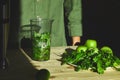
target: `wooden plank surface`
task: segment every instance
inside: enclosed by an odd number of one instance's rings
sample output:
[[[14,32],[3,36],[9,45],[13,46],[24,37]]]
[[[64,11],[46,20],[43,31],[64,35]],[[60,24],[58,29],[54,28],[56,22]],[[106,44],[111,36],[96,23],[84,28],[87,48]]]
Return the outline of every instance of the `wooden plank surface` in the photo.
[[[50,80],[120,80],[120,72],[116,71],[112,68],[109,67],[105,72],[104,74],[99,75],[98,73],[92,72],[88,70],[83,70],[76,72],[72,66],[68,65],[61,65],[61,62],[57,60],[61,58],[62,57],[58,56],[64,52],[66,48],[70,48],[74,49],[77,47],[73,46],[75,47],[71,46],[68,46],[70,47],[52,47],[51,49],[50,60],[46,61],[35,61],[31,59],[31,58],[25,50],[21,49],[22,52],[33,66],[34,66],[35,69],[39,70],[44,68],[49,70],[51,74]]]

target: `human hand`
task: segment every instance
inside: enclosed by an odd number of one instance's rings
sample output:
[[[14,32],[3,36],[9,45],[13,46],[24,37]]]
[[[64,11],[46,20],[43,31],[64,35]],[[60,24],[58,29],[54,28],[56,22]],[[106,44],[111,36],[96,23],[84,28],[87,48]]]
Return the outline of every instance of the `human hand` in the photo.
[[[71,45],[73,46],[80,45],[81,40],[80,36],[76,36],[72,37],[73,44]]]

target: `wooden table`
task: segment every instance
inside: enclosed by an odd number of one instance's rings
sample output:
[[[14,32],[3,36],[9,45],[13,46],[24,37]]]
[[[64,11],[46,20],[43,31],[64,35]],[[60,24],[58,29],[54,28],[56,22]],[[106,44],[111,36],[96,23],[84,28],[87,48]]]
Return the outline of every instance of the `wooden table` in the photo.
[[[79,72],[74,71],[74,68],[66,64],[67,65],[61,65],[61,62],[57,60],[60,59],[60,56],[58,56],[64,52],[66,48],[70,48],[74,49],[77,47],[73,46],[69,46],[67,47],[52,47],[51,50],[50,60],[46,61],[41,61],[43,62],[37,61],[32,60],[30,56],[29,56],[27,52],[22,49],[20,49],[27,59],[35,69],[39,70],[44,68],[49,70],[51,74],[50,79],[51,80],[120,80],[120,72],[118,71],[113,70],[115,69],[109,68],[107,69],[104,74],[101,74],[101,75],[97,73],[89,71],[90,70],[85,70],[77,71]]]

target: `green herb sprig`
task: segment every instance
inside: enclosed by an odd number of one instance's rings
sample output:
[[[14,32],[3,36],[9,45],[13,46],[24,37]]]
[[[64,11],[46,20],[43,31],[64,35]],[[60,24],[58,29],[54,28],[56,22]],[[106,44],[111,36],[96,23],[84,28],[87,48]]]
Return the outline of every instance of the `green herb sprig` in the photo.
[[[72,49],[70,48],[66,49],[64,53],[61,56],[61,65],[62,65],[66,64],[74,66],[75,71],[86,70],[90,69],[91,71],[96,72],[99,74],[103,74],[105,70],[109,67],[111,67],[117,70],[118,72],[120,69],[116,67],[119,66],[120,64],[120,59],[116,56],[114,54],[112,50],[109,46],[104,46],[100,48],[96,47],[90,47],[89,45],[89,49],[86,45],[87,49],[85,47],[83,50],[83,44],[81,49],[81,45],[78,45],[76,49]]]

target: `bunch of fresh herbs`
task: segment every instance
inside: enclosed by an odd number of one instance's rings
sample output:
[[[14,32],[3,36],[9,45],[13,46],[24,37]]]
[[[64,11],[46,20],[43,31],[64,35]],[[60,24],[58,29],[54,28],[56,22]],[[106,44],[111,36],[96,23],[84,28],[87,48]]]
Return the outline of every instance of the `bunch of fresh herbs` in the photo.
[[[90,47],[88,48],[87,46],[83,46],[79,45],[76,49],[72,49],[70,48],[66,49],[64,53],[61,56],[61,65],[66,64],[68,64],[74,66],[76,72],[77,71],[82,70],[86,70],[90,69],[91,71],[96,72],[100,74],[103,74],[105,70],[109,67],[111,67],[117,70],[120,70],[120,69],[116,67],[120,65],[120,59],[116,56],[114,54],[111,48],[107,46],[103,46],[102,48],[94,47]]]

